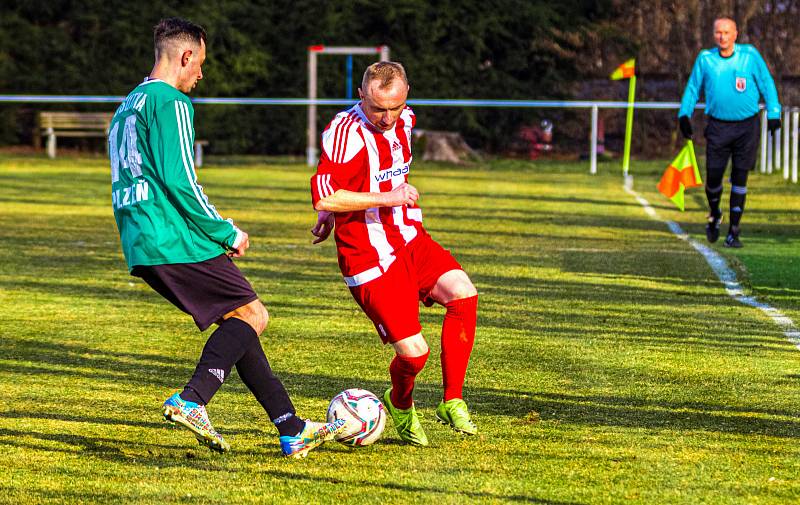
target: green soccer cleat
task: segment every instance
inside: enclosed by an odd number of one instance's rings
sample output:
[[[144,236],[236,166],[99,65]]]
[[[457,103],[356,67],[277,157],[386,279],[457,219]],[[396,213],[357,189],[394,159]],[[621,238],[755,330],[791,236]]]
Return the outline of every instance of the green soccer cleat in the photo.
[[[456,398],[440,403],[437,408],[435,416],[438,421],[443,424],[448,425],[456,431],[468,435],[475,435],[478,431],[477,425],[471,420],[466,404],[463,399]]]
[[[419,421],[419,417],[413,405],[408,409],[399,409],[393,406],[390,399],[391,387],[383,394],[383,402],[394,423],[396,429],[400,438],[405,441],[413,445],[422,446],[429,446],[428,439]]]
[[[163,415],[165,420],[180,424],[192,431],[199,443],[208,447],[212,450],[222,453],[226,452],[230,450],[230,446],[223,438],[220,434],[215,431],[211,424],[206,411],[205,406],[184,400],[180,397],[178,391],[164,402],[163,407]]]

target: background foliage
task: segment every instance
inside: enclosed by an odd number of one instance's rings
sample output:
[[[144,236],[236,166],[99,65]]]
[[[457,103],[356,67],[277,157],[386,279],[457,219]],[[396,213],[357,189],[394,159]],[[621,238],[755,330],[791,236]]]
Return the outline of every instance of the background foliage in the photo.
[[[412,98],[504,98],[517,99],[580,98],[615,99],[624,95],[625,87],[610,84],[606,76],[622,60],[635,54],[641,67],[640,99],[677,100],[698,48],[712,45],[710,26],[716,14],[727,13],[740,19],[742,41],[756,41],[778,77],[791,78],[800,59],[791,57],[796,36],[790,24],[799,9],[794,1],[691,0],[684,2],[624,2],[617,0],[554,2],[543,0],[466,0],[320,1],[302,0],[191,2],[143,0],[134,4],[117,0],[4,1],[0,6],[0,93],[92,94],[126,95],[152,68],[151,27],[163,16],[183,16],[202,24],[209,31],[209,54],[204,80],[194,92],[199,97],[304,97],[307,89],[306,47],[313,44],[344,45],[390,45],[393,58],[406,64],[412,83]],[[212,140],[211,152],[284,154],[303,152],[305,143],[305,108],[198,106],[198,135]],[[472,144],[491,151],[503,150],[518,124],[535,122],[539,117],[535,111],[419,108],[420,122],[427,129],[460,130]],[[30,143],[35,113],[46,105],[0,107],[0,144]],[[320,61],[320,97],[344,97],[344,57],[324,57]],[[656,138],[638,135],[639,151],[658,150],[674,128],[670,113],[645,123]],[[581,139],[586,135],[585,117],[551,111],[546,114],[556,120],[557,139]],[[355,58],[354,73],[357,77],[371,59]],[[320,124],[326,124],[336,109],[321,109]],[[618,119],[614,113],[606,119],[612,138]]]

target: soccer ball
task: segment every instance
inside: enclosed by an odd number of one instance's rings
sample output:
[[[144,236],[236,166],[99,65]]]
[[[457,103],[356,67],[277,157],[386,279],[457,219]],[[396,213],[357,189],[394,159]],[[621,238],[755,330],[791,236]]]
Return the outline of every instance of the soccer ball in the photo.
[[[341,443],[352,446],[364,446],[372,444],[381,437],[385,425],[386,417],[385,408],[379,399],[372,393],[363,389],[353,388],[341,392],[332,399],[327,411],[327,421],[332,422],[338,419],[346,420],[344,431],[336,436],[336,440]]]

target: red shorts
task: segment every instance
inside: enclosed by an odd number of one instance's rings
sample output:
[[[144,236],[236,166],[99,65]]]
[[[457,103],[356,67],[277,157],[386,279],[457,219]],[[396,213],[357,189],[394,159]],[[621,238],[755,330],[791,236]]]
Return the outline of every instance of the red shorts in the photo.
[[[395,252],[396,259],[383,275],[362,285],[350,287],[351,294],[362,309],[371,320],[384,344],[397,342],[421,332],[421,326],[419,322],[419,301],[429,306],[434,302],[429,296],[440,276],[449,271],[463,269],[449,252],[432,239],[428,234],[417,236],[405,249]]]

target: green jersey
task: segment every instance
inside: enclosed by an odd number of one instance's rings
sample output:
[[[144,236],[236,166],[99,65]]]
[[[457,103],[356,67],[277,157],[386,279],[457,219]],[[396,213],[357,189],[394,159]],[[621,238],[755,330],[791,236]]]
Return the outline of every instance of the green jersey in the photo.
[[[158,79],[147,80],[133,90],[118,108],[112,119],[108,136],[112,186],[112,206],[129,270],[138,265],[150,265],[200,262],[217,256],[238,246],[244,235],[230,220],[223,219],[205,195],[196,178],[193,157],[194,130],[193,121],[194,109],[188,97],[172,86]]]

